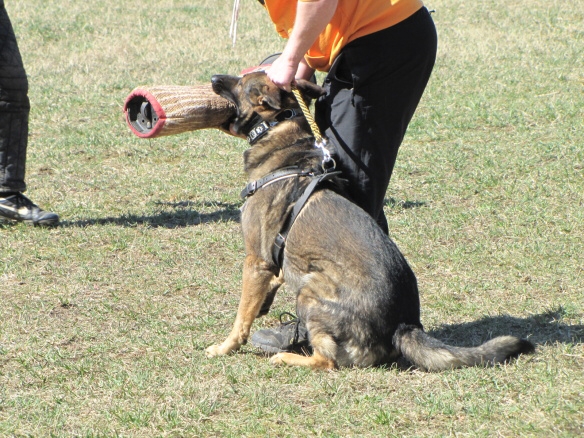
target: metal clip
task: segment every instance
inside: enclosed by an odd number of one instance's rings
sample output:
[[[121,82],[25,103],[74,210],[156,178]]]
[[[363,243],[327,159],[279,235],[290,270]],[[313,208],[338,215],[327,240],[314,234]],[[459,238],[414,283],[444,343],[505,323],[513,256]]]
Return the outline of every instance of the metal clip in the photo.
[[[321,150],[323,154],[323,159],[321,163],[321,166],[324,172],[326,172],[331,169],[336,169],[336,162],[332,157],[327,147],[328,141],[325,137],[321,137],[320,141],[315,141],[315,146]],[[324,165],[332,161],[332,167],[328,167]]]

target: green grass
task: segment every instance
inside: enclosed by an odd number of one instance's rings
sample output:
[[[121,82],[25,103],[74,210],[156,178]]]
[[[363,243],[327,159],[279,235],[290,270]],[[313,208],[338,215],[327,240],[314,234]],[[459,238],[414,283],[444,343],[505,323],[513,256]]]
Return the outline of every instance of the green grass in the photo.
[[[35,202],[62,215],[62,226],[51,230],[0,224],[0,436],[287,436],[366,437],[505,436],[572,437],[584,435],[584,311],[582,243],[584,239],[584,2],[531,0],[514,5],[500,0],[485,5],[453,0],[430,2],[439,34],[439,52],[435,71],[402,147],[388,193],[386,210],[391,233],[418,275],[425,329],[456,345],[470,345],[504,333],[527,337],[537,344],[537,353],[501,367],[467,369],[433,374],[394,368],[344,369],[330,373],[273,367],[250,346],[228,357],[206,359],[203,348],[224,338],[231,328],[239,296],[243,250],[238,221],[239,192],[245,181],[241,166],[245,143],[213,130],[151,140],[135,138],[123,122],[122,101],[137,85],[205,84],[214,73],[237,73],[283,46],[257,2],[243,2],[236,48],[228,37],[232,1],[225,0],[120,2],[75,2],[68,0],[6,1],[29,76],[32,108],[27,173],[28,193]],[[268,316],[257,321],[256,328],[274,325],[280,312],[293,310],[294,299],[283,289]]]

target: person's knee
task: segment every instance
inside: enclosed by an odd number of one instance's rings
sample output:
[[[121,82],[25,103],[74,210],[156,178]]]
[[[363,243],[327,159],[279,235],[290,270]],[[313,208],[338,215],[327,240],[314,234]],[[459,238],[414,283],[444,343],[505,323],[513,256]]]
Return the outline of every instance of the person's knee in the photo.
[[[2,52],[2,56],[7,56],[12,59],[12,62],[5,63],[0,65],[0,100],[14,102],[28,101],[28,87],[29,89],[28,79],[18,51],[17,47],[12,48],[14,50],[8,50],[11,48],[8,44],[8,49]]]
[[[25,77],[23,78],[14,77],[12,78],[0,78],[0,111],[5,112],[15,112],[28,111],[30,108],[30,104],[28,94],[28,82]]]

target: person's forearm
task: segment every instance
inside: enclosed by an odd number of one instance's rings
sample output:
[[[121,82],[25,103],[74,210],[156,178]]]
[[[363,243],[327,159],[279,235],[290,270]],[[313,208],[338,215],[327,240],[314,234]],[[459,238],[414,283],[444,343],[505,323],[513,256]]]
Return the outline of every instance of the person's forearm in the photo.
[[[324,30],[334,14],[339,0],[315,0],[313,1],[299,1],[297,11],[294,27],[282,54],[272,65],[268,71],[268,77],[279,87],[289,91],[291,82],[297,77],[301,77],[305,79],[311,76],[313,70],[308,66],[304,60],[304,56],[315,41],[320,33]]]
[[[288,62],[292,62],[297,65],[302,59],[319,35],[325,28],[328,24],[333,16],[339,0],[317,0],[313,1],[298,1],[296,17],[294,27],[282,55]]]
[[[296,79],[304,79],[309,80],[313,75],[315,71],[315,69],[311,68],[304,59],[302,59],[299,64],[296,74]]]

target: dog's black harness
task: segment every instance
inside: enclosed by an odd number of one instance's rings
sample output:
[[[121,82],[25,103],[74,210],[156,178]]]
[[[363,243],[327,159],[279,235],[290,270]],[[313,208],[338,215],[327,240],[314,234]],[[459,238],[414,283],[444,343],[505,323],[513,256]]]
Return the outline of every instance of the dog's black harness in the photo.
[[[283,179],[298,176],[308,176],[312,174],[309,172],[304,172],[300,170],[297,166],[289,166],[291,167],[282,168],[268,174],[259,180],[253,181],[247,184],[245,188],[241,191],[240,196],[244,199],[252,195],[259,189],[262,187]]]
[[[300,212],[319,184],[341,173],[340,171],[327,172],[319,174],[303,171],[296,167],[288,167],[274,171],[259,180],[248,183],[241,193],[242,198],[246,198],[253,195],[259,188],[264,187],[276,181],[293,177],[308,177],[312,179],[302,194],[296,201],[292,209],[285,220],[280,232],[276,236],[272,249],[272,259],[278,268],[282,268],[283,252],[288,234]]]

